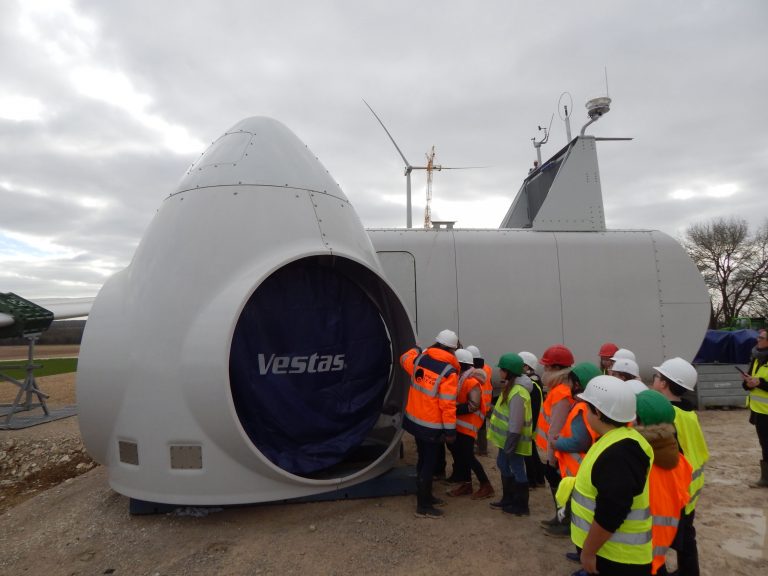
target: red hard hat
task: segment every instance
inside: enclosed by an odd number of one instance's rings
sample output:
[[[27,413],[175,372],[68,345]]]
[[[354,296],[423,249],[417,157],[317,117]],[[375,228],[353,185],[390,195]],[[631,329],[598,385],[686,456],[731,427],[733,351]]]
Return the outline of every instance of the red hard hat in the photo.
[[[574,357],[571,351],[565,346],[561,344],[555,344],[557,345],[550,346],[544,353],[540,360],[540,364],[547,366],[555,365],[567,367],[574,365]]]
[[[610,342],[606,342],[600,347],[599,354],[600,357],[606,357],[610,358],[618,351],[619,347],[615,344]]]

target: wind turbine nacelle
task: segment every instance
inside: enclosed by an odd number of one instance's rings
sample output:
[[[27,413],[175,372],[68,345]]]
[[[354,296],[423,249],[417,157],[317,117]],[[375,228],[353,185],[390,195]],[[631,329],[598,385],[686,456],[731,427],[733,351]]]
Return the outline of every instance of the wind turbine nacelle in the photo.
[[[191,505],[239,504],[287,499],[332,491],[368,480],[390,469],[399,456],[400,424],[407,396],[408,378],[396,365],[399,353],[415,344],[414,333],[405,308],[385,278],[369,238],[348,199],[308,148],[280,122],[258,117],[241,121],[215,142],[190,169],[175,192],[166,199],[144,235],[129,267],[107,281],[94,302],[83,338],[78,374],[78,403],[82,438],[90,455],[107,468],[111,487],[124,495],[150,502]]]

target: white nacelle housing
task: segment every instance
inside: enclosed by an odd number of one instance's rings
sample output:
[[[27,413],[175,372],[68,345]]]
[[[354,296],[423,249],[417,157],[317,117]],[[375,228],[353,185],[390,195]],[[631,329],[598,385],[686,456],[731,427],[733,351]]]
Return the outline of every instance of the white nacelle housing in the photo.
[[[138,500],[175,504],[228,504],[268,501],[327,492],[372,478],[391,468],[399,453],[400,421],[406,400],[407,378],[396,366],[399,351],[415,343],[406,310],[385,280],[371,244],[347,198],[310,151],[285,126],[267,118],[250,118],[236,125],[210,147],[163,204],[145,234],[129,267],[109,280],[96,298],[86,327],[79,361],[78,399],[82,437],[90,455],[107,467],[112,488]]]
[[[368,230],[386,274],[408,307],[420,345],[429,345],[437,331],[446,327],[456,330],[463,346],[476,344],[493,367],[503,353],[529,350],[540,356],[551,344],[564,343],[573,350],[577,361],[598,362],[598,349],[604,341],[614,341],[636,353],[645,377],[649,377],[653,366],[674,355],[692,359],[701,344],[707,327],[710,307],[708,292],[699,272],[681,246],[666,234],[656,231],[549,232],[521,229],[475,230]]]

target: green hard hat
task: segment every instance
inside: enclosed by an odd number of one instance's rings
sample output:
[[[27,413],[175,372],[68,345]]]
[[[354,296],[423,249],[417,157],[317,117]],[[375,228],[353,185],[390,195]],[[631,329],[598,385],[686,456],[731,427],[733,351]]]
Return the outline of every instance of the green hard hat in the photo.
[[[594,364],[590,362],[581,362],[573,367],[571,371],[577,378],[582,389],[585,389],[589,381],[593,378],[602,374],[602,371]]]
[[[638,423],[646,426],[655,424],[666,423],[673,423],[675,419],[675,411],[670,401],[657,391],[653,390],[646,390],[636,396],[636,410]]]
[[[506,353],[500,357],[497,367],[505,370],[511,374],[518,376],[523,373],[524,362],[520,355],[513,353]]]

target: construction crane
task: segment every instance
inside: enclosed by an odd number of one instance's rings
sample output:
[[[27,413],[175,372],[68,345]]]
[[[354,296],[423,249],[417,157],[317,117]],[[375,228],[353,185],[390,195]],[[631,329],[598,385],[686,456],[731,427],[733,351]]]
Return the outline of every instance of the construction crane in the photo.
[[[431,209],[432,191],[433,169],[442,170],[440,165],[435,166],[434,162],[435,154],[435,148],[433,144],[430,152],[426,154],[427,164],[425,168],[427,176],[426,199],[424,217],[424,229],[431,229]]]

